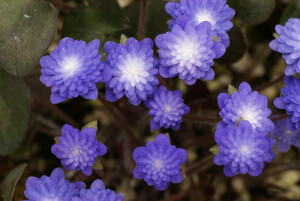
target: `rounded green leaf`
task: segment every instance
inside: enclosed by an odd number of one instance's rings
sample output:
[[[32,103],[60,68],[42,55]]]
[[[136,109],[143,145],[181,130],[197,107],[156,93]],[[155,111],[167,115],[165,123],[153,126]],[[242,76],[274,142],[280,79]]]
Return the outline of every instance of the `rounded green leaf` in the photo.
[[[268,19],[272,12],[275,7],[276,1],[274,0],[228,0],[228,4],[236,11],[236,15],[239,19],[248,24],[259,24],[263,22]]]
[[[284,25],[290,18],[300,18],[300,12],[297,8],[296,4],[294,3],[291,4],[285,8],[285,9],[282,15],[280,20],[280,24]]]
[[[57,14],[54,8],[48,3],[42,0],[1,0],[0,7],[0,66],[6,70],[9,74],[21,76],[28,74],[32,69],[38,65],[40,58],[45,52],[54,38],[56,32],[57,22]]]
[[[9,154],[14,151],[18,148],[25,134],[27,129],[30,112],[30,100],[29,89],[26,83],[22,78],[14,77],[8,74],[0,69],[0,132],[0,155],[5,155]]]
[[[25,163],[18,166],[14,169],[5,177],[2,188],[2,196],[4,201],[11,201],[13,196],[14,190],[16,185],[24,170],[27,165]]]

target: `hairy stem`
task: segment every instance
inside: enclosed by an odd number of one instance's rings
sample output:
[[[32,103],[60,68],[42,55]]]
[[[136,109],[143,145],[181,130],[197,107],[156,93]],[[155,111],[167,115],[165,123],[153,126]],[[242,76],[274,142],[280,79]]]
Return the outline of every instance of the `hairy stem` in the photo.
[[[138,38],[140,42],[144,37],[145,28],[145,24],[146,10],[147,0],[140,0],[140,14],[139,25]]]

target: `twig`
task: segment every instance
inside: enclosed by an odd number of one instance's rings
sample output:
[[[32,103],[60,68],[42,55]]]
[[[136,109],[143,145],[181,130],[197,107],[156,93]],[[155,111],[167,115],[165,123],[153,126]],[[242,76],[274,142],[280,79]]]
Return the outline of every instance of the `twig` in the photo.
[[[212,160],[214,157],[214,155],[209,155],[198,163],[193,166],[186,171],[186,175],[189,175],[194,173],[197,172],[201,171],[207,168],[212,164]]]
[[[145,28],[145,24],[146,8],[147,0],[140,0],[140,13],[139,26],[138,39],[141,41],[144,37]]]
[[[222,120],[219,118],[214,118],[204,117],[200,117],[194,114],[186,114],[188,115],[184,115],[183,118],[190,120],[202,122],[217,123]]]
[[[170,197],[163,199],[157,201],[175,201],[180,199],[186,196],[192,189],[191,186],[190,188],[184,191]]]
[[[54,6],[54,7],[62,9],[68,11],[70,11],[73,7],[63,3],[54,1],[55,0],[45,0],[48,2]]]
[[[265,89],[271,86],[276,84],[284,79],[284,75],[282,76],[281,76],[273,81],[271,81],[271,82],[266,84],[261,87],[258,88],[257,91],[260,91]]]
[[[276,121],[287,118],[290,116],[286,114],[278,117],[272,118],[270,118],[274,121]]]
[[[131,130],[125,121],[119,115],[109,103],[107,103],[105,99],[99,94],[98,98],[108,111],[109,111],[119,124],[125,131],[134,143],[140,146],[143,144],[135,135]]]

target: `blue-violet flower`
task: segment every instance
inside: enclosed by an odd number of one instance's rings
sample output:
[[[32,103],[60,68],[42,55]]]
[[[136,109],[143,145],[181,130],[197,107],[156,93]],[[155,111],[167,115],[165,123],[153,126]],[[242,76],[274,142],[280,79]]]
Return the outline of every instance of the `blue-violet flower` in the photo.
[[[96,132],[95,128],[85,128],[81,131],[67,124],[62,127],[62,135],[58,139],[59,143],[55,144],[51,147],[51,151],[57,158],[61,159],[62,164],[67,170],[71,170],[75,169],[80,170],[86,175],[88,176],[92,174],[92,167],[95,162],[96,158],[103,155],[107,153],[107,147],[103,144],[95,140]]]
[[[79,41],[68,38],[64,38],[59,43],[55,50],[51,52],[49,56],[45,56],[40,59],[40,65],[42,66],[40,79],[47,87],[51,87],[51,97],[50,99],[53,104],[59,103],[69,98],[73,98],[81,96],[87,99],[97,99],[98,93],[95,83],[103,82],[110,78],[111,76],[110,72],[104,69],[104,65],[100,62],[101,56],[98,51],[100,43],[100,41],[96,39],[87,44],[83,41]]]
[[[211,67],[214,63],[213,59],[221,57],[225,52],[225,48],[223,44],[218,42],[214,42],[210,23],[204,22],[195,27],[194,22],[188,22],[184,19],[180,17],[178,24],[174,25],[171,31],[157,36],[155,40],[156,45],[159,49],[160,63],[159,72],[162,77],[167,78],[174,77],[178,75],[180,79],[184,80],[189,85],[193,85],[197,79],[207,80],[211,80],[214,78],[215,74]]]
[[[60,168],[56,168],[52,173],[50,177],[44,175],[40,179],[35,177],[29,177],[26,182],[26,189],[24,193],[28,201],[48,201],[52,200],[59,201],[71,201],[73,197],[75,197],[79,195],[80,190],[85,188],[85,184],[82,182],[70,183],[69,181],[65,180],[65,176],[63,170]]]
[[[278,35],[278,37],[272,41],[271,41],[269,45],[272,50],[282,53],[282,55],[287,64],[286,70],[285,71],[285,75],[290,76],[288,75],[292,75],[296,73],[300,73],[300,19],[295,18],[291,18],[286,22],[285,26],[280,25],[276,25],[275,29]]]
[[[221,110],[219,114],[222,118],[222,121],[218,125],[218,127],[225,127],[229,125],[236,125],[241,119],[246,120],[250,122],[254,130],[260,133],[265,136],[269,135],[269,133],[273,130],[274,126],[273,121],[268,117],[271,115],[271,111],[268,107],[268,100],[264,95],[260,95],[257,91],[253,91],[248,83],[244,82],[240,84],[238,92],[234,92],[230,95],[226,93],[219,94],[218,99],[218,104]]]
[[[72,199],[72,201],[123,201],[124,199],[124,195],[121,193],[116,194],[115,192],[109,189],[105,189],[105,187],[103,183],[100,179],[96,179],[92,184],[90,189],[82,189],[79,196]]]
[[[152,130],[156,130],[162,127],[166,128],[164,129],[170,128],[174,130],[178,130],[182,121],[182,116],[190,111],[190,108],[186,105],[184,103],[182,98],[182,94],[180,90],[170,91],[169,92],[165,86],[160,86],[159,88],[152,99],[148,99],[145,101],[145,105],[149,108],[149,112],[148,112],[153,118],[151,119],[150,126]]]
[[[227,33],[233,26],[233,24],[230,20],[232,19],[236,12],[226,4],[226,0],[182,0],[179,2],[170,2],[166,4],[166,9],[167,13],[171,15],[174,19],[171,20],[169,24],[170,29],[176,24],[176,20],[180,17],[185,16],[189,18],[189,21],[191,21],[197,25],[205,21],[209,22],[211,24],[214,36],[219,37],[219,42],[222,42],[227,48],[229,45],[229,37]]]
[[[253,176],[257,176],[261,174],[264,166],[264,162],[270,162],[274,159],[275,155],[273,150],[274,140],[269,140],[270,138],[265,137],[254,131],[251,124],[247,121],[241,121],[238,126],[230,126],[225,128],[217,129],[215,133],[215,141],[219,147],[220,153],[217,154],[214,159],[214,163],[221,166],[224,165],[224,174],[229,177],[239,174],[245,174],[247,173]]]
[[[135,160],[136,166],[133,172],[133,176],[137,179],[144,179],[149,186],[154,186],[158,190],[166,190],[170,182],[175,183],[180,183],[183,178],[182,174],[180,171],[180,165],[186,161],[187,157],[187,153],[184,149],[178,148],[170,144],[170,138],[163,134],[159,134],[153,142],[147,142],[146,147],[142,146],[135,149],[133,153],[133,159]]]
[[[274,101],[274,105],[279,109],[285,109],[287,114],[289,115],[289,116],[286,123],[287,124],[287,128],[292,131],[298,129],[300,129],[300,78],[296,78],[292,76],[285,76],[284,81],[286,86],[281,89],[282,96],[281,97],[277,97]]]
[[[131,104],[136,105],[140,105],[141,100],[145,100],[149,97],[154,95],[153,94],[156,90],[159,83],[158,79],[155,77],[158,73],[158,61],[153,54],[153,41],[150,39],[145,39],[140,42],[133,38],[130,38],[126,41],[125,45],[121,44],[117,44],[113,42],[107,42],[104,47],[107,55],[106,62],[106,68],[112,72],[112,77],[106,83],[106,100],[113,102],[119,99],[125,95],[128,99]]]

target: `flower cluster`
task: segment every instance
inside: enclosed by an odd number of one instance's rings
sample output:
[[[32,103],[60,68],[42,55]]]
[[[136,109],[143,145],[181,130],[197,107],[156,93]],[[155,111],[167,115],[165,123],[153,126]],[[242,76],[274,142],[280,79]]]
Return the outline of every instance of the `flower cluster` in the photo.
[[[166,87],[162,86],[160,86],[158,90],[155,94],[154,98],[146,100],[145,105],[149,108],[149,112],[148,112],[153,118],[151,119],[150,126],[152,130],[156,130],[162,127],[166,128],[164,129],[170,128],[174,130],[178,130],[180,126],[182,119],[183,115],[188,113],[190,109],[187,105],[185,105],[182,98],[182,94],[180,90],[170,91],[168,91]]]
[[[283,119],[276,122],[275,125],[274,129],[271,136],[278,139],[278,142],[277,147],[280,152],[285,152],[289,150],[291,145],[292,145],[296,147],[300,147],[300,129],[292,131],[287,128],[287,119]]]
[[[50,177],[44,175],[40,179],[35,177],[29,177],[26,182],[26,189],[24,192],[25,195],[28,200],[29,201],[55,200],[56,201],[71,201],[73,197],[74,197],[78,196],[81,189],[85,189],[85,183],[81,182],[72,183],[66,180],[65,181],[65,176],[63,170],[60,168],[56,168],[52,173]]]
[[[223,43],[227,48],[229,45],[229,38],[227,33],[233,26],[232,22],[230,21],[233,17],[235,15],[235,11],[226,4],[226,0],[182,0],[179,2],[170,2],[166,4],[166,9],[167,13],[171,15],[173,18],[169,23],[170,30],[176,23],[176,20],[184,15],[186,17],[196,25],[198,25],[203,22],[206,21],[210,23],[212,27],[213,35],[219,38],[219,41]]]
[[[272,50],[282,53],[282,55],[285,60],[287,64],[286,70],[285,71],[285,75],[289,76],[294,74],[296,73],[300,73],[300,23],[300,19],[295,18],[291,18],[286,22],[285,26],[279,25],[276,26],[276,30],[278,37],[272,41],[269,45]]]
[[[158,79],[154,76],[158,74],[158,60],[154,57],[152,47],[153,49],[153,43],[151,39],[145,39],[140,42],[133,38],[129,38],[126,42],[125,45],[121,44],[117,44],[113,42],[107,42],[105,45],[105,51],[108,56],[107,57],[105,63],[106,68],[112,73],[112,77],[106,81],[106,92],[105,96],[108,101],[115,101],[119,99],[125,95],[128,99],[131,104],[136,105],[140,104],[141,100],[145,100],[155,92],[159,83]]]
[[[178,148],[170,144],[170,138],[163,134],[157,136],[153,142],[148,142],[144,148],[144,146],[136,148],[133,153],[133,158],[136,164],[136,168],[134,169],[133,176],[137,179],[144,179],[149,186],[154,186],[158,190],[166,190],[170,183],[180,183],[183,178],[182,174],[180,170],[180,165],[184,163],[187,159],[187,153],[184,149]]]
[[[245,174],[247,173],[253,176],[257,176],[261,174],[264,166],[264,162],[270,162],[274,159],[275,155],[273,151],[273,145],[275,144],[275,140],[271,138],[267,138],[261,135],[255,131],[249,121],[241,121],[238,126],[229,126],[226,128],[217,129],[215,136],[215,140],[219,147],[220,153],[217,154],[214,159],[214,163],[217,165],[224,165],[224,174],[230,177],[239,174]]]
[[[96,132],[95,128],[84,128],[81,132],[77,129],[67,124],[62,127],[62,136],[58,138],[59,143],[55,144],[51,147],[51,151],[57,158],[61,159],[61,163],[66,169],[71,170],[75,169],[80,170],[86,175],[88,176],[92,174],[92,167],[95,162],[95,159],[99,156],[105,155],[107,151],[107,147],[103,144],[95,140]]]
[[[223,120],[219,123],[218,127],[224,127],[232,125],[236,125],[240,120],[246,120],[250,122],[254,130],[265,136],[266,136],[273,130],[274,126],[273,121],[268,117],[271,115],[271,111],[268,107],[268,100],[264,95],[260,95],[257,91],[252,91],[251,87],[248,83],[244,82],[240,84],[238,92],[234,92],[230,95],[226,93],[221,93],[218,97],[218,104],[221,111],[219,113]]]
[[[45,56],[40,59],[40,65],[42,66],[40,79],[47,87],[51,87],[51,102],[54,104],[59,103],[69,98],[73,98],[81,96],[87,99],[96,99],[98,95],[98,91],[94,83],[103,82],[110,78],[110,72],[104,69],[104,65],[100,62],[101,56],[98,52],[100,41],[96,39],[87,44],[83,41],[79,41],[68,38],[64,38],[59,43],[55,50],[51,52],[49,56]]]
[[[282,96],[281,97],[277,97],[274,101],[274,105],[279,109],[285,109],[287,114],[289,115],[289,117],[286,123],[289,130],[293,130],[300,129],[300,100],[299,96],[300,90],[300,79],[292,76],[286,76],[284,79],[286,86],[281,89]]]
[[[124,199],[124,195],[121,193],[116,194],[115,192],[109,189],[105,189],[104,183],[99,179],[96,179],[92,184],[90,189],[82,189],[78,197],[75,197],[71,200],[74,201],[123,201]]]

